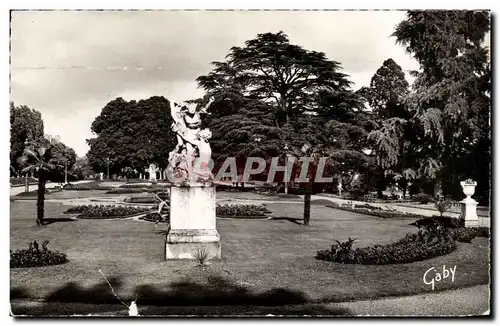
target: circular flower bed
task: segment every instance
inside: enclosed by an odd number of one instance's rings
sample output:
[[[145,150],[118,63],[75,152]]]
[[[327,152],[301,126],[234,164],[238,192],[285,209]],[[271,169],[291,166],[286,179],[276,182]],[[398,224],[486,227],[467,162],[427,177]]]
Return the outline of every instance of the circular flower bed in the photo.
[[[29,249],[22,249],[18,250],[10,251],[10,268],[35,267],[39,267],[63,264],[68,262],[67,255],[56,251],[49,250],[47,247],[48,241],[44,241],[41,249],[36,241],[34,241],[29,244]]]

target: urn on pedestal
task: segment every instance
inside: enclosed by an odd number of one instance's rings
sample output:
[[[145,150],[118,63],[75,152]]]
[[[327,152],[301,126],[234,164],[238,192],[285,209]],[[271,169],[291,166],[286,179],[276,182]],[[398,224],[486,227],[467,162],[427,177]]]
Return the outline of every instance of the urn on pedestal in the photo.
[[[470,197],[475,193],[475,188],[478,183],[471,179],[468,179],[460,182],[461,185],[466,198],[460,202],[461,206],[461,210],[460,219],[464,220],[466,227],[472,227],[479,226],[479,220],[477,214],[477,201]]]

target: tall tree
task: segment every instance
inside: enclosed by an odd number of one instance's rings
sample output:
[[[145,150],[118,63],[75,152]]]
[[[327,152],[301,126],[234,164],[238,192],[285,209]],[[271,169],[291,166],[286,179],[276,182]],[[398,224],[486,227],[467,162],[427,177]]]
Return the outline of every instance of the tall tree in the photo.
[[[306,144],[310,155],[330,156],[328,164],[332,173],[341,171],[346,168],[340,164],[345,163],[360,166],[367,156],[361,151],[366,145],[367,128],[370,124],[370,115],[364,112],[362,98],[350,89],[351,83],[346,74],[342,73],[340,63],[327,58],[324,53],[306,50],[300,46],[291,44],[286,34],[280,32],[260,34],[254,39],[246,41],[244,47],[232,47],[225,62],[213,62],[214,68],[209,74],[197,78],[198,85],[206,90],[208,96],[213,96],[217,99],[210,108],[212,115],[208,122],[213,134],[212,143],[215,157],[237,156],[245,159],[249,156],[258,156],[268,159],[279,156],[283,158],[287,154],[297,157],[305,155],[301,150]],[[309,223],[309,205],[311,182],[303,185],[309,196],[305,196],[305,224]]]
[[[417,153],[420,160],[420,173],[437,178],[436,186],[442,186],[445,193],[450,193],[460,197],[461,190],[458,182],[463,178],[474,178],[479,181],[478,191],[483,198],[488,198],[489,184],[489,167],[491,160],[490,120],[491,100],[490,70],[488,50],[484,43],[485,38],[490,29],[490,16],[488,11],[445,11],[408,11],[406,19],[397,26],[393,35],[420,64],[420,70],[415,72],[416,80],[406,102],[412,114],[412,122],[415,127],[415,135],[420,145]],[[470,156],[483,158],[483,163],[476,161],[479,166],[474,170],[464,166],[464,160]]]
[[[375,170],[379,196],[387,183],[389,177],[399,182],[403,189],[403,196],[405,196],[408,182],[416,177],[414,169],[415,159],[414,154],[416,143],[413,137],[413,126],[410,121],[411,114],[403,101],[409,92],[409,85],[402,69],[393,59],[387,59],[371,78],[370,87],[362,89],[364,95],[373,111],[373,116],[379,127],[370,133],[368,138],[374,143],[374,155],[377,159],[378,166]]]
[[[10,151],[11,171],[19,173],[20,169],[17,160],[23,153],[26,142],[31,142],[44,136],[44,126],[41,113],[24,105],[17,106],[12,102],[10,102],[10,145],[11,143]]]
[[[324,150],[337,148],[335,154],[340,155],[339,147],[342,143],[340,137],[334,145],[334,133],[342,130],[352,142],[343,143],[345,151],[350,144],[362,146],[366,133],[360,125],[367,119],[357,119],[362,113],[360,97],[349,89],[351,83],[341,69],[340,63],[326,58],[324,53],[307,50],[297,45],[290,44],[286,33],[272,33],[258,34],[256,38],[245,42],[245,47],[232,47],[225,62],[213,62],[214,70],[207,75],[196,78],[199,85],[217,99],[210,108],[212,115],[209,123],[213,133],[212,143],[215,156],[243,156],[252,155],[265,157],[283,155],[285,146],[289,148],[289,153],[300,156],[302,146],[307,143],[313,146],[321,146]]]
[[[106,171],[107,160],[109,157],[111,173],[119,173],[123,168],[130,167],[140,170],[151,163],[157,163],[160,168],[167,167],[168,154],[175,146],[175,135],[171,129],[172,119],[170,111],[170,102],[163,97],[155,96],[145,100],[127,102],[120,97],[110,102],[102,109],[101,113],[94,121],[90,129],[98,136],[87,140],[90,149],[87,155],[90,164],[95,171]]]
[[[288,37],[284,32],[259,34],[255,39],[246,41],[244,47],[232,47],[227,57],[227,62],[214,62],[215,69],[207,75],[198,77],[197,82],[204,88],[211,91],[228,88],[241,91],[243,95],[269,103],[276,110],[275,115],[280,126],[305,112],[316,111],[317,107],[315,97],[319,90],[340,91],[347,91],[351,83],[347,78],[346,74],[340,72],[341,68],[340,63],[326,58],[325,53],[307,50],[298,45],[290,44]]]

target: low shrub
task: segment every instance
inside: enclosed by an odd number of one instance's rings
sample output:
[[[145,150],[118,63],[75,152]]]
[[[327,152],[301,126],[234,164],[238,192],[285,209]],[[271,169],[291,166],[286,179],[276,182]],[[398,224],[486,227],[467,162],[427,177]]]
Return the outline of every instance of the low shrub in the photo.
[[[347,264],[355,264],[378,265],[410,263],[420,261],[447,254],[453,252],[457,247],[449,230],[440,226],[441,225],[431,225],[419,230],[418,233],[408,234],[403,238],[391,244],[352,249],[353,239],[343,242],[338,242],[331,246],[330,250],[321,250],[317,252],[316,259]]]
[[[265,217],[272,212],[262,205],[218,205],[216,208],[216,216],[221,217]]]
[[[435,202],[435,208],[439,211],[441,216],[443,216],[444,213],[452,207],[452,201],[448,199],[441,199]]]
[[[152,209],[145,207],[136,207],[122,206],[100,205],[82,205],[69,208],[69,209],[64,212],[66,214],[79,214],[77,218],[92,219],[122,218],[133,216],[142,213],[150,211]]]
[[[433,199],[431,195],[423,193],[422,193],[415,195],[413,199],[421,204],[428,204],[428,203],[433,201]]]
[[[428,227],[432,225],[439,225],[444,228],[449,229],[452,236],[455,241],[469,243],[476,237],[489,237],[489,232],[490,232],[488,227],[474,227],[466,228],[463,220],[456,218],[450,217],[434,216],[421,219],[411,224],[420,227]]]
[[[49,250],[47,247],[49,240],[45,240],[42,245],[41,249],[36,241],[31,242],[28,249],[22,249],[18,250],[10,251],[10,268],[33,267],[38,267],[55,265],[62,264],[68,262],[67,255],[56,251]]]

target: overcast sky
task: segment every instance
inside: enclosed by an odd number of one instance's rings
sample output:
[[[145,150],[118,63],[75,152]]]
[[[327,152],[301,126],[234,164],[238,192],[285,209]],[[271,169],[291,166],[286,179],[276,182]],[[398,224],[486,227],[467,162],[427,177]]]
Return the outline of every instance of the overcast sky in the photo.
[[[111,11],[103,12],[81,11],[12,12],[11,31],[11,99],[17,105],[23,104],[42,112],[46,133],[61,136],[61,141],[75,149],[78,155],[84,156],[88,149],[85,139],[93,136],[89,126],[107,102],[120,96],[127,100],[137,100],[156,95],[164,96],[170,100],[186,100],[204,94],[196,87],[195,78],[212,70],[210,62],[222,60],[232,46],[239,45],[261,33],[283,31],[288,34],[291,42],[312,50],[325,52],[328,58],[341,62],[344,70],[355,84],[354,89],[368,85],[371,77],[386,58],[392,58],[405,70],[417,69],[417,63],[390,37],[397,23],[404,19],[406,13],[399,11],[358,12],[330,11],[289,12],[263,11],[244,12],[232,11]]]

